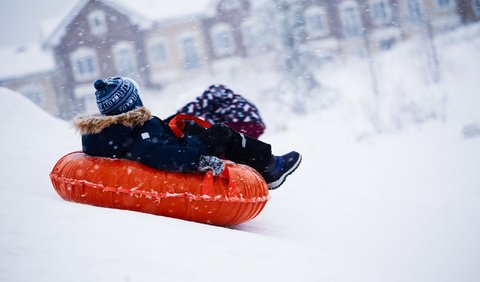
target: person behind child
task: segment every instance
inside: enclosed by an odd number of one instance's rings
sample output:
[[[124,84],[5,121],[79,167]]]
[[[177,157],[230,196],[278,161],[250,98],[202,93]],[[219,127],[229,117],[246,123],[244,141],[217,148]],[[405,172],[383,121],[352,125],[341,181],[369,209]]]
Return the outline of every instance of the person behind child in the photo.
[[[294,151],[281,156],[272,155],[271,145],[245,135],[234,130],[223,124],[209,124],[204,121],[188,115],[178,115],[172,118],[168,123],[153,115],[143,104],[134,81],[130,79],[119,77],[111,77],[104,80],[96,80],[94,84],[97,105],[100,113],[79,117],[74,120],[74,125],[82,135],[82,148],[84,153],[93,156],[105,157],[137,161],[156,169],[177,172],[202,172],[211,171],[215,177],[223,173],[224,164],[220,158],[224,158],[232,161],[250,166],[259,172],[267,183],[269,189],[275,189],[284,183],[287,176],[294,172],[301,162],[301,155]],[[182,119],[192,119],[199,123],[183,122]]]
[[[256,106],[239,94],[235,93],[224,85],[220,84],[216,84],[210,86],[199,96],[193,101],[180,108],[176,113],[183,113],[201,117],[213,124],[222,123],[226,125],[234,130],[256,139],[257,139],[265,132],[265,125]]]

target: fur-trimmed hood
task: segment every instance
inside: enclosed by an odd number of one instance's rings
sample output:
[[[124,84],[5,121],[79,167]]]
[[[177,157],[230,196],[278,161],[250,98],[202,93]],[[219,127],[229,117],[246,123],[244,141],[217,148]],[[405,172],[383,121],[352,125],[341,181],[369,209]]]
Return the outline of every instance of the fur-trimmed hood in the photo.
[[[150,111],[144,107],[140,107],[122,114],[110,116],[98,114],[87,115],[76,118],[73,123],[74,126],[82,135],[97,134],[106,128],[114,124],[121,124],[128,127],[142,126],[144,123],[152,118],[152,115]]]

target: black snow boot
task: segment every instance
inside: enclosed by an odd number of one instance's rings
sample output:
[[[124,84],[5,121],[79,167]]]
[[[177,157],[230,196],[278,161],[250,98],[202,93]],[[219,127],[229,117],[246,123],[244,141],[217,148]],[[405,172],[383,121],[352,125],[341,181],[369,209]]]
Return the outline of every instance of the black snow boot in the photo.
[[[272,190],[277,188],[281,186],[289,175],[293,173],[301,163],[302,157],[298,152],[293,151],[289,153],[282,156],[272,156],[270,164],[262,175],[267,183],[269,189]]]

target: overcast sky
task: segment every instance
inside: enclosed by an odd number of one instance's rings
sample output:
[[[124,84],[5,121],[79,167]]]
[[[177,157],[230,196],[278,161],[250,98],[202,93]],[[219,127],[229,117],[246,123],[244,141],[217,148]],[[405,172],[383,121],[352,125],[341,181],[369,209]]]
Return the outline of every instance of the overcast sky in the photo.
[[[75,0],[0,0],[0,46],[12,46],[35,42],[40,42],[40,22],[43,20],[56,17],[68,8]]]

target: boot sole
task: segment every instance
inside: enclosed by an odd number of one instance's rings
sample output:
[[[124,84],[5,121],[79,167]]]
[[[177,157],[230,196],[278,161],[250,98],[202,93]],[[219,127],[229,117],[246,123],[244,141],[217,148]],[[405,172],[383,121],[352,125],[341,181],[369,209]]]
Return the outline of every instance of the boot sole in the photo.
[[[267,184],[269,190],[273,190],[277,188],[283,184],[287,177],[293,173],[298,167],[300,164],[302,160],[302,156],[300,153],[299,158],[295,164],[285,173],[277,180],[271,183]]]

